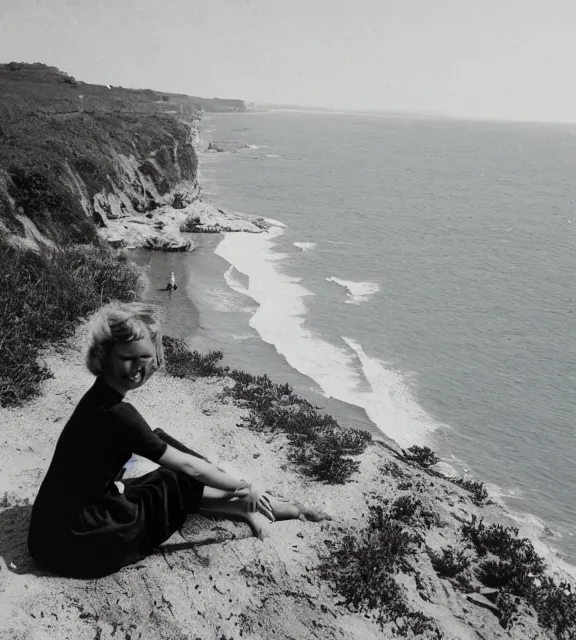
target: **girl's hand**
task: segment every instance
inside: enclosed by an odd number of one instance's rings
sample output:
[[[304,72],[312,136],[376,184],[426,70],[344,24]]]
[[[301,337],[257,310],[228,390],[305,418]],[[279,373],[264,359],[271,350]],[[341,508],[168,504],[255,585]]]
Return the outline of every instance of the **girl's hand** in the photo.
[[[269,495],[257,484],[253,483],[250,486],[247,494],[242,497],[247,513],[253,513],[260,512],[271,521],[275,521],[275,519]],[[244,488],[238,491],[245,491]]]

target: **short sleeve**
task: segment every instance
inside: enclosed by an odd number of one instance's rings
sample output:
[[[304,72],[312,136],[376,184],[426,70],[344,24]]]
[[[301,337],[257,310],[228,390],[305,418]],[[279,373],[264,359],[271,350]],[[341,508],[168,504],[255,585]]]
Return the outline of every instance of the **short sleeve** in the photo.
[[[110,410],[115,416],[116,420],[115,428],[124,445],[133,453],[145,457],[153,462],[157,462],[165,452],[167,448],[167,444],[155,433],[137,410],[129,403],[122,402],[113,406]]]

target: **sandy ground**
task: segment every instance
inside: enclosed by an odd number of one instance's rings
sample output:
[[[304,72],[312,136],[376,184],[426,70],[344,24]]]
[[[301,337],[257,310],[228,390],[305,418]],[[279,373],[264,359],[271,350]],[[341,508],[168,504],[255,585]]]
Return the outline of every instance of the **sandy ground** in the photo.
[[[159,426],[211,459],[219,461],[268,487],[274,494],[321,506],[332,514],[334,521],[318,523],[295,521],[272,523],[270,537],[263,541],[253,537],[247,525],[195,516],[154,555],[103,579],[84,581],[54,577],[38,570],[26,552],[26,530],[31,504],[48,465],[58,435],[78,400],[94,381],[83,365],[80,340],[73,340],[70,346],[46,357],[55,377],[45,383],[41,397],[22,409],[0,409],[0,448],[0,640],[54,640],[273,639],[277,640],[309,638],[365,639],[393,637],[393,624],[381,629],[375,622],[338,604],[341,599],[316,573],[321,557],[330,553],[330,547],[348,530],[359,526],[366,516],[367,506],[406,493],[398,488],[399,479],[382,470],[395,457],[383,447],[373,444],[361,457],[361,471],[346,485],[329,486],[301,475],[286,458],[287,444],[282,436],[257,434],[238,425],[243,411],[219,396],[226,382],[218,379],[178,380],[159,373],[145,387],[128,398],[155,428]],[[423,547],[414,553],[419,579],[406,573],[398,576],[413,607],[434,618],[445,639],[545,638],[529,615],[510,633],[503,630],[492,611],[472,603],[447,580],[438,578]],[[456,542],[460,525],[474,513],[493,521],[508,521],[499,506],[476,508],[463,490],[399,462],[403,480],[410,479],[424,501],[437,515],[437,524],[425,533],[426,545],[437,549]],[[145,460],[136,460],[129,473],[136,475],[155,465]]]

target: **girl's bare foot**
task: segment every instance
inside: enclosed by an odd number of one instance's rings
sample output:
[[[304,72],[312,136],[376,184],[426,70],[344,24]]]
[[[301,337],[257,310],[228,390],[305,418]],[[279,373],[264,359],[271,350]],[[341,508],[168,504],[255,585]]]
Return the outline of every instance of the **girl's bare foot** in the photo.
[[[255,537],[257,537],[261,540],[263,540],[270,536],[270,521],[263,514],[256,512],[258,513],[244,513],[242,516],[251,527]]]
[[[316,522],[323,520],[332,520],[331,516],[318,508],[312,507],[308,507],[297,502],[282,501],[267,494],[269,498],[273,511],[276,520],[298,519],[303,520],[308,520]]]

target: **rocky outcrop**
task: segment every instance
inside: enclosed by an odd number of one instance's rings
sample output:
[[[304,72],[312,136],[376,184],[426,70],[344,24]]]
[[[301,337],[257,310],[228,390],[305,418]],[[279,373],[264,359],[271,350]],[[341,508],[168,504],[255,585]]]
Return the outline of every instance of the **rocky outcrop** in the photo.
[[[190,235],[194,233],[249,232],[259,233],[269,228],[272,223],[261,218],[248,219],[240,214],[223,210],[199,199],[179,209],[172,206],[163,206],[145,215],[120,216],[114,219],[107,219],[105,225],[99,229],[99,234],[115,248],[145,248],[153,250],[174,251],[191,251],[197,247]]]

